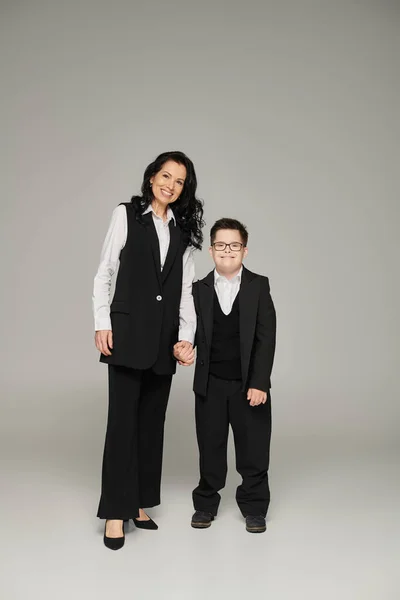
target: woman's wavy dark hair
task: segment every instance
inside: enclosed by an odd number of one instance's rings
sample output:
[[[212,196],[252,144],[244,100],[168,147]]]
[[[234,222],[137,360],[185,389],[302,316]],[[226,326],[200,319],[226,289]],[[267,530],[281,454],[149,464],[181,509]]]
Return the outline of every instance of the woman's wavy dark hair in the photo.
[[[175,218],[187,240],[187,243],[197,249],[201,249],[203,238],[202,229],[204,225],[203,214],[203,202],[196,197],[197,180],[193,163],[183,152],[177,151],[161,153],[145,170],[141,190],[143,196],[133,196],[131,201],[135,208],[138,220],[141,220],[141,216],[146,208],[151,204],[153,197],[150,180],[154,175],[160,171],[165,163],[171,160],[186,167],[186,177],[183,189],[178,199],[169,206],[174,212]]]

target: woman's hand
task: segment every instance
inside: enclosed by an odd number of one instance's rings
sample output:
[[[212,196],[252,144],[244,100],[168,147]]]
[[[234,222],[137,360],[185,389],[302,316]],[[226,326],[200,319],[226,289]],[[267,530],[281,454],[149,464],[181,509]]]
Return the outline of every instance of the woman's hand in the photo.
[[[173,353],[178,362],[182,366],[189,366],[193,364],[194,360],[194,351],[193,346],[190,342],[186,341],[178,341],[174,346]]]
[[[96,347],[103,355],[108,356],[112,355],[111,351],[113,347],[113,335],[111,330],[100,330],[95,332],[95,343]]]

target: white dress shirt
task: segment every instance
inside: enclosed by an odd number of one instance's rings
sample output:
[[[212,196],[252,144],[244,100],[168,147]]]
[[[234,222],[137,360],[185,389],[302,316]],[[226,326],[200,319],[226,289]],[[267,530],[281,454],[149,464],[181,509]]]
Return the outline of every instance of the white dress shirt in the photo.
[[[242,266],[239,272],[233,279],[228,279],[224,276],[219,274],[215,268],[214,270],[214,285],[221,309],[225,315],[230,314],[234,302],[240,288],[243,267]]]
[[[95,330],[111,330],[110,307],[110,301],[111,279],[118,265],[120,254],[126,242],[128,230],[126,208],[123,204],[114,209],[109,227],[102,248],[99,267],[94,280],[93,295],[93,307]],[[183,266],[182,289],[179,314],[179,340],[186,340],[193,344],[196,328],[196,316],[192,294],[192,284],[194,279],[195,271],[192,247],[188,247],[183,256]],[[143,214],[151,212],[159,241],[161,269],[163,268],[168,250],[170,241],[169,223],[171,219],[176,220],[172,210],[168,208],[166,221],[155,214],[150,205]]]

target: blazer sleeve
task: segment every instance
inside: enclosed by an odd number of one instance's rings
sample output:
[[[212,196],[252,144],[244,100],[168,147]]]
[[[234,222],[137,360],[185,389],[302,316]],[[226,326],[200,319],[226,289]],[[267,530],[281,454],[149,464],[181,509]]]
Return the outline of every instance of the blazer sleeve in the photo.
[[[193,299],[195,310],[197,323],[196,326],[194,342],[193,347],[194,349],[197,345],[198,347],[199,327],[199,309],[198,288],[198,281],[193,282],[192,291]]]
[[[250,376],[248,382],[248,387],[266,391],[271,387],[270,379],[273,365],[275,351],[276,337],[276,314],[273,302],[270,293],[269,281],[267,277],[262,277],[260,285],[260,291],[254,342],[250,367]]]

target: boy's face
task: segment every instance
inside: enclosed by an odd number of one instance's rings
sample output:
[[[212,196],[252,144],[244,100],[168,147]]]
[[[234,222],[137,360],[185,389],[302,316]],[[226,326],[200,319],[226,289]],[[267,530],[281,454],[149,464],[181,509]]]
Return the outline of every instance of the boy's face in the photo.
[[[209,249],[211,255],[214,261],[217,270],[219,274],[227,276],[234,276],[240,269],[244,258],[247,254],[247,247],[244,247],[240,232],[236,230],[226,229],[221,229],[217,231],[214,241]],[[226,244],[230,244],[230,246],[224,246]]]

